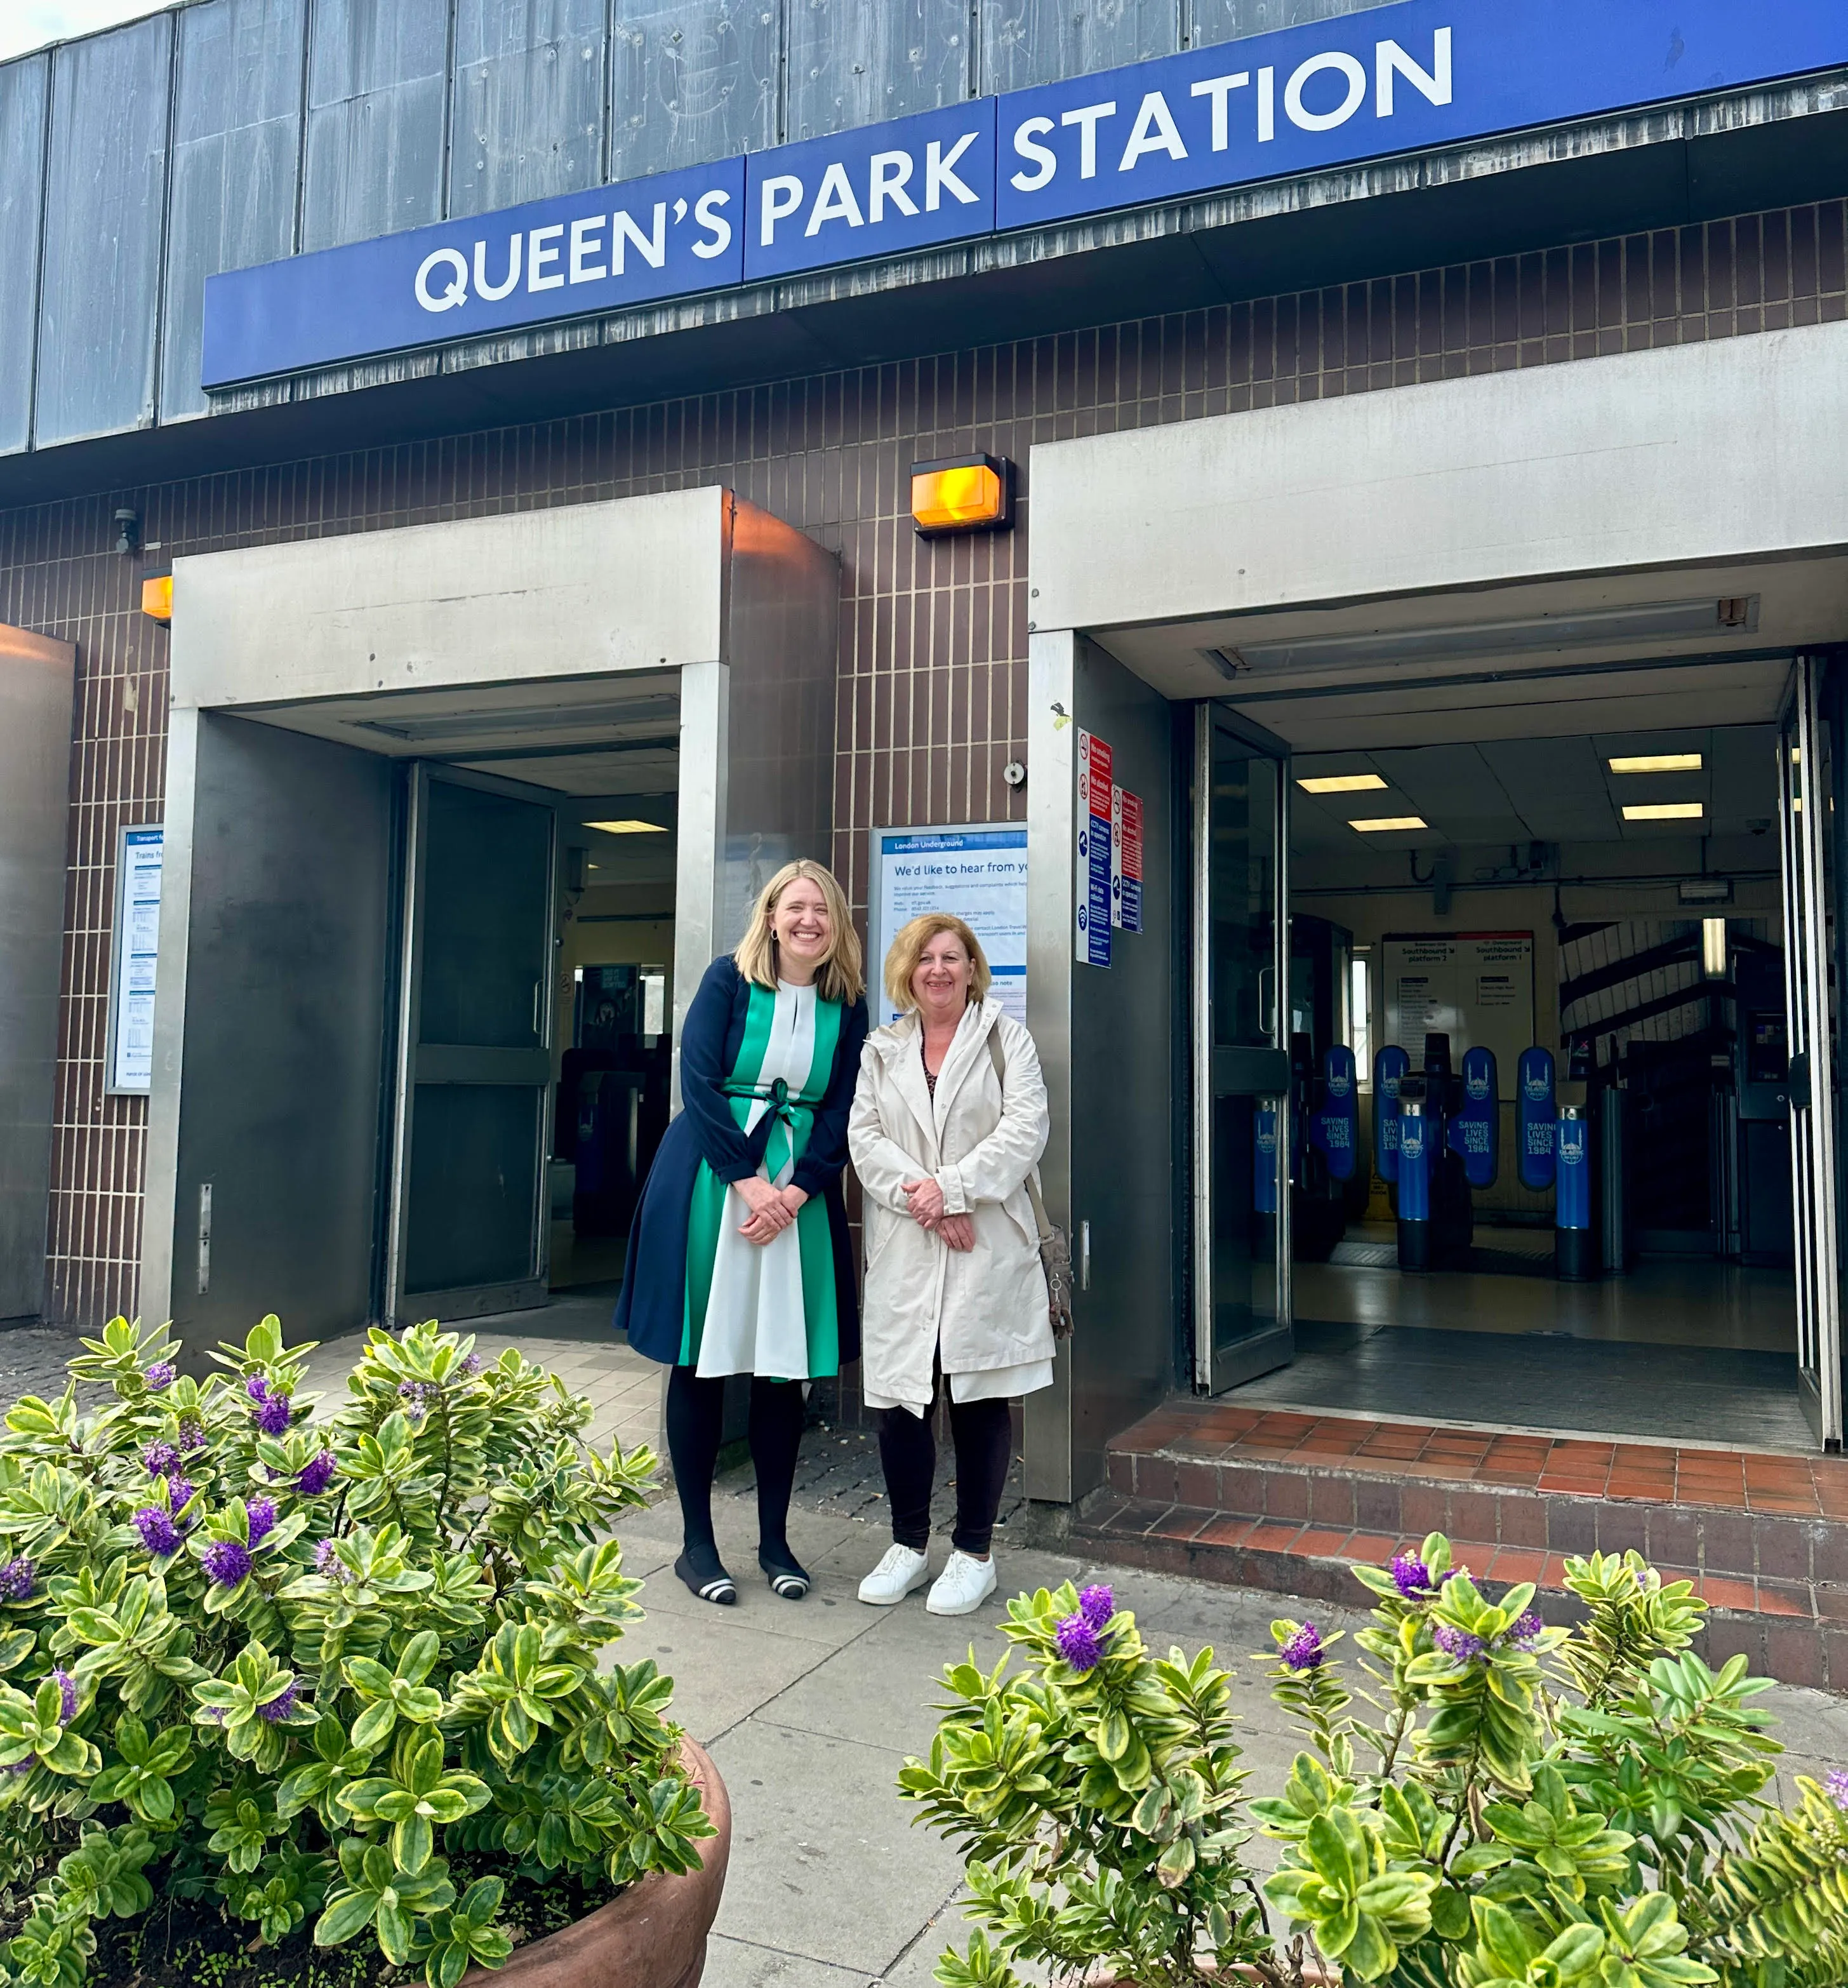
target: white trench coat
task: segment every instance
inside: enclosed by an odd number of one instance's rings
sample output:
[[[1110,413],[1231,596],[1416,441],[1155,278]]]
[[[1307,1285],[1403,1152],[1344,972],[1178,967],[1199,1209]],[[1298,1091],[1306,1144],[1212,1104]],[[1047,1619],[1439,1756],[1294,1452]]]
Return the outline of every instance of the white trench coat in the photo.
[[[873,1033],[866,1042],[849,1131],[850,1151],[863,1189],[865,1273],[862,1385],[869,1401],[894,1401],[922,1412],[930,1399],[937,1357],[958,1400],[1048,1385],[1053,1350],[1046,1286],[1026,1178],[1048,1142],[1049,1122],[1044,1080],[1031,1035],[990,999],[966,1009],[939,1073],[933,1103],[921,1053],[921,1025],[915,1013]],[[928,1176],[938,1182],[948,1212],[972,1217],[974,1248],[956,1253],[911,1217],[902,1183]],[[988,1045],[991,1030],[998,1032],[1006,1073],[1005,1096]],[[999,1370],[1038,1367],[1042,1371],[1006,1378]]]

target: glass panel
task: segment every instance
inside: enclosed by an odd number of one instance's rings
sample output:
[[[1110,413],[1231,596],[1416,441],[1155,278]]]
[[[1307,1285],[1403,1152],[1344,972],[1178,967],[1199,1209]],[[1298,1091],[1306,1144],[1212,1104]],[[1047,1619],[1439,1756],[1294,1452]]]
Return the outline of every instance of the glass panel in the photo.
[[[40,313],[35,441],[39,447],[151,424],[154,412],[156,322],[167,160],[172,14],[162,12],[115,31],[63,45],[55,51],[49,183]]]
[[[451,151],[449,214],[476,215],[596,185],[602,177],[606,29],[604,0],[459,0],[457,15],[453,133]]]
[[[405,1286],[408,1293],[518,1281],[532,1275],[542,1093],[525,1086],[436,1084],[417,1087],[409,1181]]]
[[[301,247],[310,250],[384,235],[441,218],[448,16],[448,0],[319,0],[313,13],[309,67],[309,118]]]
[[[983,95],[1009,91],[1175,52],[1179,46],[1179,0],[1094,0],[1091,5],[1073,5],[1069,0],[980,0],[980,90]]]
[[[208,401],[199,384],[204,289],[208,276],[284,258],[293,249],[306,0],[215,0],[181,12],[177,96],[162,357],[161,415],[164,421],[205,411]]]
[[[1275,921],[1280,766],[1231,735],[1215,728],[1208,822],[1209,968],[1215,1063],[1211,1163],[1213,1371],[1216,1386],[1225,1384],[1226,1356],[1242,1341],[1277,1324],[1279,1314],[1276,1239],[1279,1195],[1280,1116],[1275,1100],[1251,1095],[1252,1078],[1221,1052],[1278,1047],[1279,952]]]
[[[29,438],[34,322],[38,302],[36,282],[43,191],[44,125],[49,72],[49,57],[40,56],[0,66],[0,269],[12,273],[0,286],[0,454],[25,448]]]
[[[780,49],[779,10],[773,0],[688,0],[664,6],[655,0],[615,0],[610,174],[619,181],[766,148],[777,142],[777,79]]]
[[[789,0],[789,105],[787,137],[792,140],[820,136],[961,101],[970,94],[969,11],[965,0],[886,0],[870,8],[861,0]]]
[[[1190,0],[1190,46],[1202,46],[1370,10],[1376,7],[1396,4],[1397,0]]]
[[[430,781],[424,867],[419,1040],[427,1044],[531,1049],[543,1042],[542,1002],[551,949],[550,865],[553,815],[543,806],[443,780]]]

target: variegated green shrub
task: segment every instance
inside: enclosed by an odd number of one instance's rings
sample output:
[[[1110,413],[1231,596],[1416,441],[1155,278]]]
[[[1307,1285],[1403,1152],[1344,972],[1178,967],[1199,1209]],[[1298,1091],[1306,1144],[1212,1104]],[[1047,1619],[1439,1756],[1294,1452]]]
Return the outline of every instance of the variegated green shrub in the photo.
[[[1356,1567],[1377,1605],[1354,1638],[1364,1676],[1350,1689],[1334,1652],[1343,1637],[1292,1620],[1272,1625],[1272,1692],[1309,1740],[1278,1795],[1245,1800],[1226,1682],[1211,1652],[1156,1658],[1106,1587],[1039,1592],[1012,1603],[1005,1633],[1028,1658],[1025,1672],[958,1665],[929,1761],[907,1761],[900,1789],[967,1853],[975,1936],[937,1966],[942,1988],[1021,1988],[1016,1962],[1046,1969],[1056,1983],[1117,1979],[1140,1988],[1201,1988],[1231,1969],[1275,1988],[1334,1978],[1415,1988],[1838,1988],[1848,1981],[1848,1772],[1798,1782],[1798,1806],[1782,1811],[1769,1799],[1778,1746],[1743,1657],[1713,1672],[1689,1648],[1704,1614],[1688,1581],[1665,1582],[1635,1554],[1566,1562],[1579,1626],[1545,1626],[1524,1584],[1492,1601],[1435,1534],[1386,1568]],[[1241,1854],[1255,1826],[1279,1846],[1275,1870],[1260,1879]]]
[[[303,1357],[272,1317],[212,1357],[225,1371],[201,1381],[178,1371],[175,1347],[118,1319],[70,1365],[74,1384],[53,1402],[26,1397],[6,1415],[0,1464],[0,1983],[76,1988],[86,1978],[99,1920],[142,1914],[156,1896],[220,1899],[261,1948],[308,1925],[323,1946],[369,1939],[390,1964],[420,1967],[433,1988],[451,1988],[470,1965],[504,1961],[503,1875],[573,1875],[613,1888],[649,1871],[691,1869],[711,1828],[677,1760],[668,1680],[648,1661],[603,1667],[603,1652],[640,1614],[610,1525],[643,1498],[654,1461],[644,1449],[600,1457],[582,1440],[590,1408],[512,1350],[484,1365],[468,1339],[432,1325],[373,1334],[337,1409],[315,1420]],[[79,1405],[77,1381],[110,1389],[100,1410]],[[451,1860],[479,1875],[460,1888]]]

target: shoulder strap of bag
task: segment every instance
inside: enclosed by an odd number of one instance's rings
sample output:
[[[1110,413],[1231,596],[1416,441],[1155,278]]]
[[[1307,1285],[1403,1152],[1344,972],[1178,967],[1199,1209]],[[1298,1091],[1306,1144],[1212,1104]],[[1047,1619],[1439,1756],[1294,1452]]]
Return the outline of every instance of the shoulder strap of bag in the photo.
[[[1042,1242],[1050,1239],[1054,1233],[1045,1209],[1036,1166],[1030,1169],[1025,1179],[1039,1238]],[[1006,1070],[1004,1053],[1000,1043],[998,1018],[988,1035],[988,1045],[993,1066],[1005,1094]]]

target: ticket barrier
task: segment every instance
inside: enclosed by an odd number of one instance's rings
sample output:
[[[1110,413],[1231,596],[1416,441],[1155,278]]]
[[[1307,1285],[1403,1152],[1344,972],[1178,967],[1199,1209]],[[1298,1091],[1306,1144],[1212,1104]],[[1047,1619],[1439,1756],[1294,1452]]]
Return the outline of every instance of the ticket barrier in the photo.
[[[1358,1159],[1359,1111],[1357,1075],[1353,1051],[1344,1045],[1333,1044],[1323,1052],[1318,1077],[1309,1036],[1292,1036],[1292,1076],[1296,1104],[1292,1121],[1296,1134],[1292,1161],[1292,1253],[1303,1261],[1326,1262],[1346,1230],[1347,1185],[1354,1178]]]

